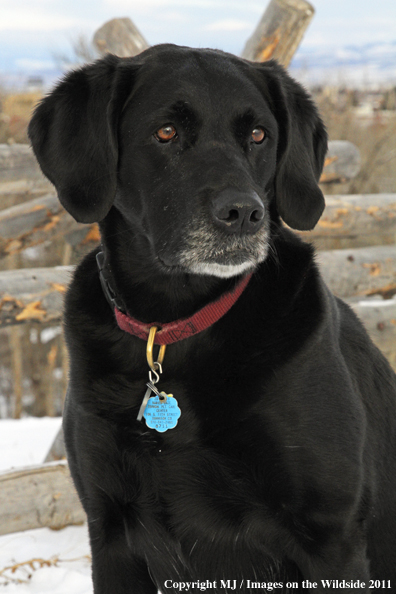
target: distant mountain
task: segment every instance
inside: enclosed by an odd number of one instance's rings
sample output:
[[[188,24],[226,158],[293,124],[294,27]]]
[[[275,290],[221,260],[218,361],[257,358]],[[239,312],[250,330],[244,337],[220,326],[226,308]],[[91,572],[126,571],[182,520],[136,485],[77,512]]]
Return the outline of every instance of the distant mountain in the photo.
[[[291,64],[291,69],[295,75],[309,83],[327,83],[332,82],[351,85],[366,86],[384,84],[391,84],[396,86],[396,41],[372,43],[360,46],[347,46],[330,50],[326,50],[310,47],[301,46]]]
[[[290,69],[291,74],[308,86],[323,84],[346,85],[352,87],[373,87],[381,85],[396,86],[396,40],[392,42],[379,42],[356,46],[348,45],[343,47],[325,49],[308,46],[303,42],[291,64]],[[47,68],[19,68],[17,72],[0,68],[0,86],[19,89],[29,87],[29,78],[33,76],[42,78],[44,89],[48,89],[62,73],[58,68]]]
[[[34,90],[39,89],[45,91],[49,90],[52,86],[64,73],[60,70],[55,68],[53,69],[43,69],[37,68],[32,71],[4,72],[0,72],[0,89],[4,88],[9,90],[18,91]]]

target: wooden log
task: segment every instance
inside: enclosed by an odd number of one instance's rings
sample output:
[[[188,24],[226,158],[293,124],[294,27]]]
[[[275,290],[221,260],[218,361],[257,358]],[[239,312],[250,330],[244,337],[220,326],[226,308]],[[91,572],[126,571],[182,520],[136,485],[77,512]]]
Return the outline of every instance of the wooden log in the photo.
[[[62,297],[72,274],[73,266],[61,266],[52,268],[24,269],[0,272],[0,327],[34,320],[39,322],[60,320],[61,316]],[[376,247],[326,251],[317,253],[317,260],[325,280],[332,291],[338,296],[342,297],[380,295],[390,298],[396,291],[396,252],[393,246],[376,246]]]
[[[23,352],[21,343],[20,328],[13,326],[9,330],[9,343],[12,375],[13,393],[13,403],[14,407],[13,414],[13,419],[20,419],[22,413],[23,385]]]
[[[52,191],[54,194],[55,190],[49,181],[43,178],[43,180],[32,180],[24,179],[16,181],[0,182],[0,208],[2,209],[9,208],[16,205],[45,195]]]
[[[44,177],[37,162],[29,145],[25,144],[15,144],[11,145],[5,144],[0,144],[0,182],[25,179],[43,180]]]
[[[396,236],[396,194],[366,194],[368,195],[326,196],[326,209],[314,230],[300,233],[306,240],[313,241],[316,247],[321,250],[363,247],[373,245],[385,245],[394,243]],[[74,246],[90,243],[94,244],[100,241],[99,231],[96,224],[88,226],[75,222],[70,215],[63,210],[55,194],[50,194],[42,198],[34,200],[21,205],[0,211],[0,258],[38,244],[46,240],[65,235],[67,242]]]
[[[56,192],[52,185],[40,172],[31,148],[27,145],[20,144],[11,146],[5,145],[0,145],[0,205],[4,208],[10,206],[4,199],[22,201],[25,195],[26,200],[51,192],[55,197]],[[330,141],[325,163],[324,172],[322,176],[324,182],[337,181],[341,179],[350,179],[356,176],[360,167],[360,157],[358,149],[351,143],[347,141]],[[11,150],[13,155],[4,162],[6,169],[1,170],[2,164],[1,160],[2,150],[4,155]]]
[[[29,269],[22,269],[0,272],[0,327],[34,321],[38,322],[57,321],[61,320],[63,297],[72,275],[73,266],[61,267]]]
[[[95,33],[93,39],[93,44],[101,55],[109,53],[122,57],[129,57],[137,55],[149,47],[148,43],[134,24],[129,18],[116,18],[107,22],[99,29]]]
[[[65,447],[63,430],[62,426],[61,426],[47,454],[44,460],[44,464],[45,463],[62,460],[62,459],[66,459],[66,451]]]
[[[41,197],[7,209],[0,211],[0,257],[4,257],[41,242],[52,237],[55,234],[63,227],[65,231],[69,230],[68,224],[70,217],[65,217],[65,213],[54,193]]]
[[[87,518],[81,505],[71,479],[68,467],[65,462],[58,462],[13,470],[0,473],[0,487],[2,504],[0,508],[0,534],[4,534],[31,529],[45,527],[59,529],[69,525],[82,524]]]
[[[391,299],[386,299],[376,298],[350,302],[351,307],[362,321],[372,340],[385,356],[396,372],[396,297]]]
[[[13,326],[8,329],[8,336],[11,365],[12,377],[13,405],[13,418],[18,419],[21,417],[23,405],[22,403],[23,395],[23,354],[21,342],[20,328]],[[8,265],[9,269],[14,269],[19,267],[19,259],[17,255],[12,255],[8,261]]]
[[[74,246],[91,242],[92,246],[101,240],[97,224],[85,225],[78,223],[64,210],[55,193],[44,196],[4,210],[0,211],[0,258],[17,253],[25,249],[60,236],[65,236],[66,241]]]
[[[359,173],[361,166],[361,161],[360,152],[354,144],[348,141],[330,141],[328,145],[328,150],[325,161],[324,169],[320,179],[320,183],[344,182],[355,177]]]
[[[396,240],[396,194],[368,194],[362,195],[327,196],[325,209],[323,214],[313,231],[299,233],[305,240],[312,241],[317,249],[322,250],[368,247],[369,246],[394,244]]]
[[[380,295],[384,297],[389,297],[396,293],[396,251],[394,246],[377,246],[368,248],[347,249],[318,252],[316,258],[325,281],[334,294],[340,297]]]
[[[311,4],[303,0],[271,0],[252,36],[248,40],[242,53],[242,57],[248,60],[262,62],[274,58],[284,66],[288,66],[299,45],[315,11]]]

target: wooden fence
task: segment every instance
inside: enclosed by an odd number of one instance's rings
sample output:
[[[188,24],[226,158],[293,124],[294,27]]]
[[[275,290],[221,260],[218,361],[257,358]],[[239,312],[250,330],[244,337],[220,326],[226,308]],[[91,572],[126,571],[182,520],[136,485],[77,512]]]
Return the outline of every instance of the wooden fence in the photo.
[[[306,240],[313,241],[319,251],[318,261],[328,285],[336,295],[351,301],[352,306],[356,308],[380,348],[382,348],[382,336],[396,331],[396,314],[393,296],[396,292],[396,252],[394,248],[396,233],[396,194],[333,196],[327,198],[325,210],[315,229],[301,234]],[[30,199],[27,193],[25,201],[0,211],[0,260],[20,253],[30,247],[61,238],[72,247],[90,249],[100,240],[97,224],[85,225],[78,223],[61,207],[54,190],[47,185],[46,192],[41,197]],[[9,270],[0,273],[0,327],[31,322],[61,322],[62,298],[73,270],[68,266],[60,266],[52,268]],[[2,170],[2,177],[17,178],[16,171],[24,175],[25,184],[39,178],[37,167],[30,164],[31,152],[27,146],[13,146],[14,159],[9,159],[8,168]],[[385,318],[377,322],[377,331],[373,326],[373,311],[379,312],[379,299],[385,300],[381,310]],[[392,364],[396,366],[396,334],[395,347],[390,349],[387,341],[386,353]],[[376,300],[366,302],[364,306],[355,305],[359,299],[372,298]],[[22,159],[28,159],[29,167],[21,169]],[[0,200],[3,186],[0,182]]]

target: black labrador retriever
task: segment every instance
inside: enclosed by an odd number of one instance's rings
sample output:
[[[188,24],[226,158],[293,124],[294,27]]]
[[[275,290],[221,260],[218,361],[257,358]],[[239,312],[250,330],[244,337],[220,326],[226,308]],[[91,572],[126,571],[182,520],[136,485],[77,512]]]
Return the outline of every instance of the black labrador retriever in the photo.
[[[295,229],[312,229],[323,211],[324,198],[317,184],[326,152],[326,131],[313,103],[304,90],[276,62],[252,63],[219,51],[159,45],[133,58],[107,57],[68,74],[37,108],[28,132],[43,173],[56,185],[62,205],[80,222],[99,221],[103,244],[79,264],[66,298],[65,327],[71,362],[70,381],[64,415],[64,429],[70,469],[89,522],[95,594],[144,594],[210,591],[231,592],[370,591],[396,592],[396,384],[395,375],[348,306],[330,294],[319,274],[311,248],[281,222]]]

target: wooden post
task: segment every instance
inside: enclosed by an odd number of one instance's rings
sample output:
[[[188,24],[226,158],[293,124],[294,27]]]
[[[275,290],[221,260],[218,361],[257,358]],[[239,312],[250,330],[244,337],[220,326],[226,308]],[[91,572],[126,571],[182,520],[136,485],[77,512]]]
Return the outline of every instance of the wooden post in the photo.
[[[247,42],[242,54],[243,58],[253,61],[261,62],[274,58],[287,68],[299,45],[306,30],[315,12],[313,6],[304,0],[271,0],[262,18],[253,34]]]
[[[17,419],[21,418],[22,408],[22,398],[23,394],[22,387],[22,376],[23,372],[22,359],[22,352],[20,336],[20,329],[15,326],[10,328],[9,343],[11,354],[11,359],[13,379],[14,404],[13,417]]]
[[[122,57],[129,57],[137,55],[149,47],[149,45],[132,21],[128,18],[113,19],[107,22],[94,34],[93,43],[95,47],[101,55],[109,53]]]
[[[12,381],[14,397],[13,416],[16,420],[21,417],[22,409],[22,402],[23,390],[22,386],[23,370],[23,361],[21,344],[20,329],[14,326],[9,329],[9,343],[11,359],[12,375]],[[8,264],[10,269],[17,268],[18,264],[18,256],[15,254],[11,256]]]
[[[69,358],[64,336],[62,334],[61,339],[61,350],[62,372],[62,388],[63,386],[62,402],[64,402],[66,395],[69,378]],[[62,265],[65,266],[70,266],[72,258],[72,248],[71,243],[65,242],[65,249],[64,249]]]
[[[46,393],[45,412],[46,416],[55,417],[54,386],[54,377],[53,377],[55,366],[58,350],[58,346],[54,343],[51,347],[47,355],[47,367],[44,371],[47,377],[46,386]]]

